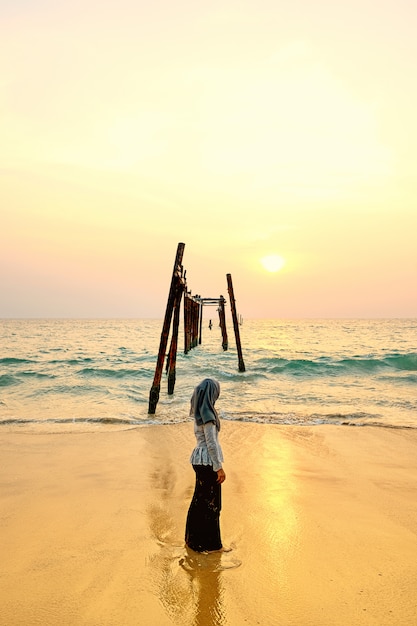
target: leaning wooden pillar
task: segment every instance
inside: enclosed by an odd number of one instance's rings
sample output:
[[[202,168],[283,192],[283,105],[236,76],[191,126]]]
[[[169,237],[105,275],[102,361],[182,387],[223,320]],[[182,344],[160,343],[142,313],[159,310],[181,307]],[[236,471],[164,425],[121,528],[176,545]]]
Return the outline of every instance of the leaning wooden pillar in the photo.
[[[231,274],[227,274],[227,279],[229,296],[234,329],[235,334],[237,351],[238,355],[238,362],[239,372],[245,372],[245,367],[242,354],[240,339],[239,327],[237,315],[236,310],[234,294]]]
[[[219,299],[219,307],[218,309],[220,326],[222,335],[222,347],[225,352],[228,348],[228,339],[226,327],[225,306],[225,298],[221,295]]]
[[[182,261],[185,245],[183,242],[178,244],[172,276],[168,299],[161,335],[159,350],[153,383],[150,392],[148,413],[154,415],[159,398],[160,390],[160,383],[162,374],[166,351],[175,298],[178,282],[182,280]]]
[[[183,284],[178,282],[175,298],[174,307],[173,328],[169,353],[167,361],[168,392],[168,395],[172,395],[174,391],[176,379],[176,360],[178,340],[178,335],[180,315],[180,307],[183,290]]]

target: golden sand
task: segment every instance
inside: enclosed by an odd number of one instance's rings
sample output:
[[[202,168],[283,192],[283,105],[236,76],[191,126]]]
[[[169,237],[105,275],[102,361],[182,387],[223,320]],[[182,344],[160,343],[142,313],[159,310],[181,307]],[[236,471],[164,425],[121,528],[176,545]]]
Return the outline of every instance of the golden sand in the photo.
[[[332,426],[298,427],[223,422],[221,434],[227,479],[223,486],[222,539],[233,551],[227,554],[199,555],[185,549],[183,541],[185,519],[193,488],[194,474],[188,459],[194,440],[191,423],[79,434],[42,434],[2,433],[0,437],[1,457],[0,526],[1,548],[0,575],[0,626],[282,626],[417,626],[417,435],[416,431]]]

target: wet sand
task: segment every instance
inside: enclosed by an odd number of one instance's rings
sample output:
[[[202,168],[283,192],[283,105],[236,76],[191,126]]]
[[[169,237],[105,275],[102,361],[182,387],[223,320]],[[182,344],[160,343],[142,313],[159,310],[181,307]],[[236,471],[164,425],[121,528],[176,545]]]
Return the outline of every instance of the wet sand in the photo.
[[[224,422],[221,434],[227,479],[223,486],[222,538],[234,551],[220,555],[198,555],[185,549],[183,539],[185,519],[193,488],[194,472],[187,461],[193,444],[192,423],[80,434],[32,434],[4,432],[0,434],[1,473],[0,508],[0,624],[6,626],[174,626],[416,626],[417,616],[417,431],[333,426],[299,427]]]

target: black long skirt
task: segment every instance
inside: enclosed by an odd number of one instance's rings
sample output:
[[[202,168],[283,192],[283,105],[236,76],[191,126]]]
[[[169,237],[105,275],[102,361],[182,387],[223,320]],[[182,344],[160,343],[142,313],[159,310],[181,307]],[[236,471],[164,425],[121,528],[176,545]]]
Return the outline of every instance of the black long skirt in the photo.
[[[211,466],[197,465],[193,465],[196,476],[195,490],[193,496],[188,512],[186,524],[185,539],[186,544],[192,549],[198,552],[220,550],[222,546],[220,531],[221,491],[221,486],[217,481],[217,474]]]

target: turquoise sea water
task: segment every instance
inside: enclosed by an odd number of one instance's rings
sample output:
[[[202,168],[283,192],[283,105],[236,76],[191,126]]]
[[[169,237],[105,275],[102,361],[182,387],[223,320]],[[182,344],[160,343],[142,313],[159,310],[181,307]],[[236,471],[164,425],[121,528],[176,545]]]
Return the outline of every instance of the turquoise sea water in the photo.
[[[166,378],[163,373],[160,398],[155,415],[148,415],[149,392],[153,381],[162,327],[162,320],[0,320],[0,428],[34,432],[60,432],[114,428],[127,428],[141,424],[161,424],[181,422],[188,419],[189,400],[194,386],[204,377],[215,377],[222,384],[218,408],[223,419],[302,425],[329,424],[417,428],[417,320],[247,320],[239,327],[246,372],[239,374],[233,326],[228,319],[229,350],[223,351],[220,330],[216,319],[210,331],[207,318],[203,320],[202,343],[185,355],[180,333],[175,393],[168,397]]]

